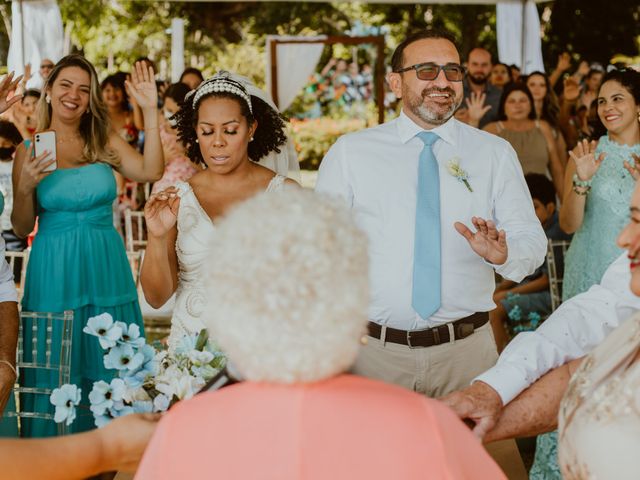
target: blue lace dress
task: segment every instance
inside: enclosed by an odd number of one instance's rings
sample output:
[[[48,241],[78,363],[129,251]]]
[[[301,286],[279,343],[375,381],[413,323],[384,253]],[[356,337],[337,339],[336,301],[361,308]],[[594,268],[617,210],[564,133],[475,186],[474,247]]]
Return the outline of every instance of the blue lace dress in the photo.
[[[623,251],[616,245],[616,238],[629,219],[629,203],[635,184],[635,182],[622,163],[626,160],[633,164],[632,153],[640,156],[640,143],[633,146],[621,145],[611,141],[606,134],[600,139],[596,152],[596,156],[604,151],[605,157],[592,182],[592,188],[586,200],[584,218],[581,226],[575,234],[565,257],[565,269],[563,281],[563,301],[588,290],[591,286],[599,282],[606,269]],[[538,436],[534,463],[530,473],[530,480],[558,480],[562,479],[557,460],[557,431]]]

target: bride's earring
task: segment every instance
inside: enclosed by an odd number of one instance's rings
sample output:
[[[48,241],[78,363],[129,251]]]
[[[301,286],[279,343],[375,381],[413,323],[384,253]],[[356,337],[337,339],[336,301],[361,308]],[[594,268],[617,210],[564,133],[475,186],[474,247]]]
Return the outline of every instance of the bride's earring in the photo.
[[[51,99],[50,95],[47,94],[45,98],[46,103],[50,104],[51,103]]]

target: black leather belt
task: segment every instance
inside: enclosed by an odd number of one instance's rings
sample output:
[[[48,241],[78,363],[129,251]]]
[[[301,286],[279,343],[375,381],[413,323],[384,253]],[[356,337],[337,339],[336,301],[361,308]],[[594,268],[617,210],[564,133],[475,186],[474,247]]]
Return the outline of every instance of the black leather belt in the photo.
[[[408,331],[387,327],[384,341],[408,346],[413,348],[426,347],[447,343],[451,341],[448,324],[444,324],[439,326],[427,329]],[[454,340],[464,339],[474,333],[474,331],[487,323],[489,319],[488,312],[478,312],[462,319],[449,323],[453,326]],[[370,321],[368,324],[369,336],[379,339],[381,338],[382,327],[381,325]]]

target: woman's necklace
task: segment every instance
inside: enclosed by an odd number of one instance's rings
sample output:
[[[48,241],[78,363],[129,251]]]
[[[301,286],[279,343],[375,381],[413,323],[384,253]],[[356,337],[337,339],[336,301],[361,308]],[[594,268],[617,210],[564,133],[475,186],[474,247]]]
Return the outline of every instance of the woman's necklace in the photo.
[[[77,136],[69,137],[57,137],[57,139],[58,143],[62,144],[77,143],[82,143],[83,139],[80,135],[75,135]]]

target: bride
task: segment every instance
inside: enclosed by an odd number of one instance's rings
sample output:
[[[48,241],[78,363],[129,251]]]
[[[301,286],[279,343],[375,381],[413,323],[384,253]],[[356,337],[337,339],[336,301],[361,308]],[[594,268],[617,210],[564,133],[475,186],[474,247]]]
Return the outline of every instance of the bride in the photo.
[[[146,301],[156,309],[161,306],[176,292],[176,299],[168,345],[173,350],[185,335],[197,334],[204,326],[201,319],[205,302],[203,291],[203,265],[210,254],[209,245],[216,228],[215,221],[234,205],[262,191],[278,191],[287,183],[298,184],[285,176],[290,164],[287,140],[283,118],[262,92],[242,77],[222,71],[204,82],[187,96],[181,109],[176,115],[178,123],[178,135],[193,162],[204,166],[203,170],[184,182],[151,196],[144,209],[148,233],[148,242],[141,273],[141,282]],[[282,175],[255,162],[265,160],[276,167]]]

